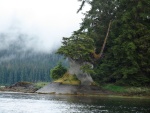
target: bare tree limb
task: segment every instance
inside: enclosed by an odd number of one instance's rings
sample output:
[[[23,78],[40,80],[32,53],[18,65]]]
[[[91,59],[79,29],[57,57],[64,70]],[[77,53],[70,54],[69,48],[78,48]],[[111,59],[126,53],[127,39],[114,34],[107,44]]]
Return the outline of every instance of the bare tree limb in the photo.
[[[78,13],[81,11],[85,3],[85,1],[86,0],[82,1],[82,3],[80,7],[77,12]]]
[[[96,51],[92,52],[95,59],[100,59],[103,53],[104,49],[105,48],[108,37],[111,25],[112,21],[110,21],[109,24],[106,36],[104,40],[103,45],[99,54],[97,54],[94,52]]]
[[[112,21],[110,21],[109,24],[106,36],[104,40],[104,42],[99,55],[99,57],[100,59],[102,55],[107,41],[110,29],[110,28]]]

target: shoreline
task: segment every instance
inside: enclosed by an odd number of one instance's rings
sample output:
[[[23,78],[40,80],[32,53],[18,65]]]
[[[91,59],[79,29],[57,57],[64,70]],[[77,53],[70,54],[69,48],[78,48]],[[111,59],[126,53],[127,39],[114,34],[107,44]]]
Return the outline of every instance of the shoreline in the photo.
[[[7,87],[0,88],[0,93],[5,93],[22,94],[38,94],[55,95],[66,95],[81,96],[98,97],[109,97],[126,98],[146,98],[150,99],[150,89],[148,89],[148,93],[146,92],[120,92],[110,91],[114,88],[116,89],[119,87],[117,86],[113,87],[109,85],[109,87],[103,88],[105,87],[96,86],[90,85],[92,86],[82,85],[76,85],[64,84],[56,82],[51,82],[45,85],[41,88],[38,88],[34,85],[30,83],[31,84],[24,82],[19,82],[14,85]],[[123,87],[122,87],[120,88],[125,88]]]
[[[103,97],[114,98],[123,98],[138,99],[149,99],[150,101],[150,96],[139,96],[135,95],[131,96],[127,95],[113,94],[93,94],[95,95],[89,94],[60,94],[46,93],[35,93],[37,92],[33,93],[20,92],[6,91],[0,91],[0,94],[18,94],[33,95],[38,95],[36,94],[41,95],[48,95],[63,96],[79,96],[83,97],[81,96],[88,97],[94,97],[99,98]]]
[[[150,97],[150,93],[140,92],[117,92],[102,88],[102,87],[97,86],[93,86],[77,85],[70,85],[58,83],[55,83],[54,82],[47,84],[47,85],[40,89],[35,92],[39,93],[46,94],[44,93],[53,94],[66,94],[81,95],[113,95],[122,96],[126,96],[135,97],[133,96],[142,97]]]

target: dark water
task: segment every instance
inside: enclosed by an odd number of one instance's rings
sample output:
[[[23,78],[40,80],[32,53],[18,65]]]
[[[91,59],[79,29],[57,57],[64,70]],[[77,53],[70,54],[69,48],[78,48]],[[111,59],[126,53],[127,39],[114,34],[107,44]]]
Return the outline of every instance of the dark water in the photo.
[[[130,98],[122,98],[102,97],[95,97],[77,96],[73,96],[53,95],[46,95],[32,94],[28,94],[0,93],[0,113],[150,113],[150,99]]]

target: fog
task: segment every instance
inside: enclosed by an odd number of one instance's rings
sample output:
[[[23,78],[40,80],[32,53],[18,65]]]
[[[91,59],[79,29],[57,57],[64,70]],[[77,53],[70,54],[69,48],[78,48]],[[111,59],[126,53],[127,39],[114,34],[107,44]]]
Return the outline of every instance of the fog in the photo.
[[[67,37],[71,35],[73,31],[79,29],[80,24],[78,24],[82,22],[83,15],[81,13],[88,9],[88,7],[85,7],[83,11],[78,14],[76,13],[78,8],[79,8],[80,4],[81,3],[76,0],[0,0],[0,51],[2,51],[10,49],[16,49],[16,51],[21,52],[25,52],[30,50],[36,52],[49,53],[59,48],[61,44],[62,37]],[[8,58],[0,57],[4,60],[8,60]],[[13,58],[15,57],[13,56],[9,56]]]

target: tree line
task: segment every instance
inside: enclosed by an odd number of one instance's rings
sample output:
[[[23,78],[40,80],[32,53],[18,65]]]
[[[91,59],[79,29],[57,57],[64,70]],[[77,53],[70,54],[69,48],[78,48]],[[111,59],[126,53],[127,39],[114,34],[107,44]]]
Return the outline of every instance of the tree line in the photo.
[[[49,82],[51,81],[50,74],[50,70],[54,67],[61,61],[64,66],[67,66],[67,60],[65,60],[64,61],[63,56],[57,55],[54,53],[50,54],[35,54],[29,55],[29,54],[23,57],[23,58],[19,56],[16,56],[16,58],[9,61],[5,61],[0,63],[0,84],[3,85],[8,85],[13,84],[20,81],[38,82],[40,81]],[[3,53],[4,55],[4,52]]]

